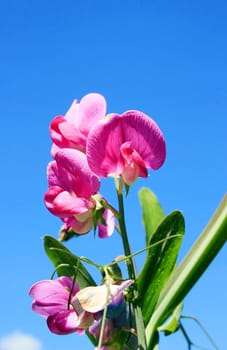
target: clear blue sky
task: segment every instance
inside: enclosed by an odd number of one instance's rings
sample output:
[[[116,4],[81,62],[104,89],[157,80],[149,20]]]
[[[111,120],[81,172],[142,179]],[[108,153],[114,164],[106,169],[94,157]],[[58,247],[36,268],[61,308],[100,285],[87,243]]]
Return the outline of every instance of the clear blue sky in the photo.
[[[225,0],[172,0],[114,0],[82,0],[51,1],[47,0],[2,0],[0,6],[0,41],[1,45],[0,66],[1,156],[1,247],[0,262],[1,270],[0,305],[1,315],[0,338],[0,350],[28,350],[4,344],[2,339],[16,331],[33,336],[41,342],[42,346],[30,346],[30,350],[91,349],[92,347],[86,338],[74,335],[61,337],[49,333],[44,320],[31,311],[31,301],[27,294],[30,285],[40,279],[50,278],[52,268],[43,251],[41,237],[46,233],[56,235],[61,223],[44,208],[43,195],[46,189],[46,165],[50,158],[49,152],[50,144],[48,129],[50,120],[56,115],[65,113],[75,97],[81,99],[87,92],[100,92],[106,97],[109,112],[115,111],[120,113],[128,109],[140,109],[154,118],[164,132],[167,145],[167,161],[161,170],[151,174],[148,180],[138,182],[131,191],[128,215],[130,234],[134,250],[143,246],[143,238],[140,213],[137,198],[137,192],[141,186],[148,186],[157,194],[167,214],[174,209],[182,209],[186,220],[186,237],[182,247],[181,257],[185,254],[206,224],[226,191],[227,179],[227,20],[227,5]],[[222,350],[227,349],[226,322],[227,251],[225,247],[185,301],[184,313],[196,315],[206,327]],[[91,234],[86,237],[71,241],[69,245],[72,250],[105,264],[119,254],[119,241],[117,235],[105,241],[95,240]],[[160,350],[188,349],[181,335],[161,339]],[[188,322],[186,328],[194,341],[208,347],[208,343],[197,329]],[[112,199],[111,190],[104,185],[103,192]]]

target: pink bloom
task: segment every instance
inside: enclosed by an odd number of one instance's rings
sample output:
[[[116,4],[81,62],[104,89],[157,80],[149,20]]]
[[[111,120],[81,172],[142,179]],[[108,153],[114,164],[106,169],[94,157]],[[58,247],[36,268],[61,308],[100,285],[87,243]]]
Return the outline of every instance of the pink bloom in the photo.
[[[166,153],[164,137],[161,131],[155,122],[145,114],[139,111],[132,110],[126,112],[121,115],[111,114],[96,124],[89,134],[87,141],[87,155],[88,163],[91,168],[98,176],[107,177],[108,175],[121,176],[126,184],[130,185],[139,177],[148,177],[147,169],[157,170],[164,162]]]
[[[74,309],[71,302],[72,298],[78,293],[79,287],[77,283],[73,284],[73,280],[69,277],[63,276],[55,280],[44,280],[36,283],[30,288],[29,295],[34,299],[32,306],[33,311],[46,318],[48,326],[51,332],[61,335],[75,332],[80,334],[84,333],[84,329],[89,327],[93,323],[94,319],[90,313],[84,312],[81,314],[77,313]]]
[[[88,134],[91,128],[96,122],[105,116],[106,112],[106,102],[103,96],[99,94],[95,93],[90,93],[83,97],[79,104],[76,99],[72,104],[65,116],[58,116],[53,119],[50,126],[50,134],[54,144],[51,151],[53,157],[59,148],[73,148],[85,152],[86,146],[86,142]]]
[[[49,187],[44,197],[45,204],[51,213],[59,217],[65,224],[65,230],[72,228],[75,233],[82,234],[86,233],[93,227],[93,213],[96,208],[96,202],[95,195],[97,195],[100,185],[99,177],[92,172],[88,166],[85,154],[73,149],[60,149],[55,156],[55,160],[49,163],[47,171]],[[113,214],[107,208],[104,213],[104,217],[106,218],[106,226],[100,224],[100,237],[107,237],[111,235],[114,229],[114,225]]]

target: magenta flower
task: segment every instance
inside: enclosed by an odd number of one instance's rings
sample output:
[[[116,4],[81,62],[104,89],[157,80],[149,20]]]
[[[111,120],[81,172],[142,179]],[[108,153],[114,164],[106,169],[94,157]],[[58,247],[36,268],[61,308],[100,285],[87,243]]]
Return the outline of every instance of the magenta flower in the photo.
[[[75,311],[71,302],[73,297],[78,293],[79,287],[77,283],[73,284],[73,280],[69,277],[63,276],[55,280],[44,280],[36,283],[30,288],[29,295],[34,299],[32,306],[33,311],[46,318],[48,327],[52,333],[61,335],[68,334],[76,332],[76,333],[83,334],[86,328],[88,328],[94,321],[93,317],[90,313],[84,312],[80,314]]]
[[[51,151],[53,157],[59,148],[71,148],[76,149],[80,151],[85,152],[86,146],[86,142],[88,134],[91,128],[96,122],[105,116],[106,112],[106,102],[103,96],[99,94],[95,93],[90,93],[83,97],[79,104],[76,99],[72,104],[65,116],[58,116],[53,119],[50,126],[50,134],[54,144]]]
[[[73,149],[60,149],[55,156],[55,160],[49,163],[47,171],[49,187],[44,197],[45,204],[51,213],[59,217],[65,224],[65,230],[72,228],[73,231],[78,234],[83,234],[88,232],[93,226],[93,215],[96,209],[96,195],[99,199],[98,191],[100,187],[100,182],[99,177],[92,172],[87,163],[86,157],[83,153]],[[111,235],[114,229],[114,225],[113,214],[107,209],[105,209],[104,214],[106,221],[106,225],[100,224],[100,230],[99,237],[107,237]]]
[[[126,112],[121,115],[111,114],[104,119],[98,122],[91,131],[88,136],[87,143],[87,157],[89,166],[98,176],[105,177],[109,175],[116,176],[121,176],[126,184],[130,185],[139,177],[148,177],[147,169],[157,170],[164,162],[166,153],[164,137],[161,131],[155,122],[145,114],[139,111],[132,110]]]

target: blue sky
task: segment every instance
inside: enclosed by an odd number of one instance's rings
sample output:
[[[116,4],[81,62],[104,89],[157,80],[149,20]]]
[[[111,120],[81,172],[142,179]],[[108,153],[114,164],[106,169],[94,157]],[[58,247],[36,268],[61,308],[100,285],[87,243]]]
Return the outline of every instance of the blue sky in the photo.
[[[1,48],[0,63],[1,149],[1,227],[2,231],[0,260],[1,272],[1,290],[0,307],[2,318],[0,330],[0,350],[26,350],[26,344],[18,341],[18,336],[26,340],[26,335],[30,337],[29,350],[59,350],[63,347],[72,350],[76,348],[91,349],[91,345],[85,337],[76,336],[58,337],[48,332],[45,321],[31,311],[31,302],[27,292],[33,282],[51,277],[52,267],[44,254],[41,237],[45,234],[57,235],[60,222],[44,208],[43,195],[46,189],[46,166],[50,158],[49,150],[51,144],[48,131],[50,121],[56,115],[65,113],[75,98],[81,99],[87,92],[99,92],[106,97],[109,112],[115,111],[121,113],[128,109],[140,109],[155,119],[165,135],[167,146],[167,159],[163,168],[153,174],[145,181],[139,180],[132,189],[128,206],[129,233],[135,250],[143,246],[143,237],[137,193],[141,186],[150,187],[158,196],[166,213],[176,209],[182,210],[186,220],[186,237],[182,247],[181,257],[185,254],[206,224],[226,191],[227,167],[226,159],[227,145],[227,21],[227,6],[225,1],[182,0],[176,1],[159,0],[111,1],[81,1],[7,0],[0,3],[0,36]],[[184,313],[196,315],[209,331],[221,349],[226,349],[226,307],[226,249],[225,247],[185,300]],[[76,253],[106,263],[119,254],[119,240],[117,235],[105,241],[95,240],[92,234],[71,242],[67,245]],[[161,338],[160,350],[188,349],[180,333],[170,338]],[[189,321],[185,327],[195,342],[208,347],[208,342]],[[111,182],[103,184],[103,192],[113,201]]]

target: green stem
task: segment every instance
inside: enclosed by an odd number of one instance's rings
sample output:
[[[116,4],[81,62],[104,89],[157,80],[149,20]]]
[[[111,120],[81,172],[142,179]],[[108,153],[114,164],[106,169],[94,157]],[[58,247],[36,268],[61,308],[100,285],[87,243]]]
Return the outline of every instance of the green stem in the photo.
[[[146,328],[146,333],[148,341],[148,348],[149,350],[153,349],[154,340],[157,334],[157,329],[170,315],[174,309],[186,296],[208,266],[213,260],[224,245],[227,239],[227,196],[226,194],[223,200],[214,214],[207,226],[204,230],[179,266],[173,272],[162,291],[154,312]]]
[[[121,233],[122,241],[126,258],[126,262],[128,271],[129,278],[135,281],[136,277],[135,267],[133,257],[132,259],[132,254],[128,239],[125,221],[124,206],[122,191],[123,184],[121,179],[117,192],[119,209],[120,216],[118,218],[119,225]],[[140,305],[139,304],[139,297],[138,292],[136,284],[133,289],[133,305],[136,323],[137,334],[138,338],[138,350],[145,350],[147,349],[145,333],[144,322]]]
[[[128,239],[126,228],[124,210],[123,197],[122,193],[118,193],[118,199],[120,216],[119,219],[118,218],[120,228],[121,236],[123,244],[125,256],[127,257],[126,261],[128,272],[130,278],[135,281],[136,277],[135,269],[134,264],[133,258],[131,257],[132,255],[131,250]]]
[[[188,345],[188,350],[190,350],[192,345],[194,345],[190,339],[185,329],[180,321],[179,320],[179,325],[181,332],[182,330],[183,336],[184,336],[186,341]]]
[[[106,319],[107,313],[108,304],[110,292],[110,280],[111,279],[107,278],[107,286],[106,284],[107,291],[105,304],[105,308],[104,308],[102,320],[100,333],[99,338],[99,340],[97,350],[100,350],[102,346],[103,339],[105,326]],[[108,276],[108,274],[106,270],[105,271],[106,276]]]

